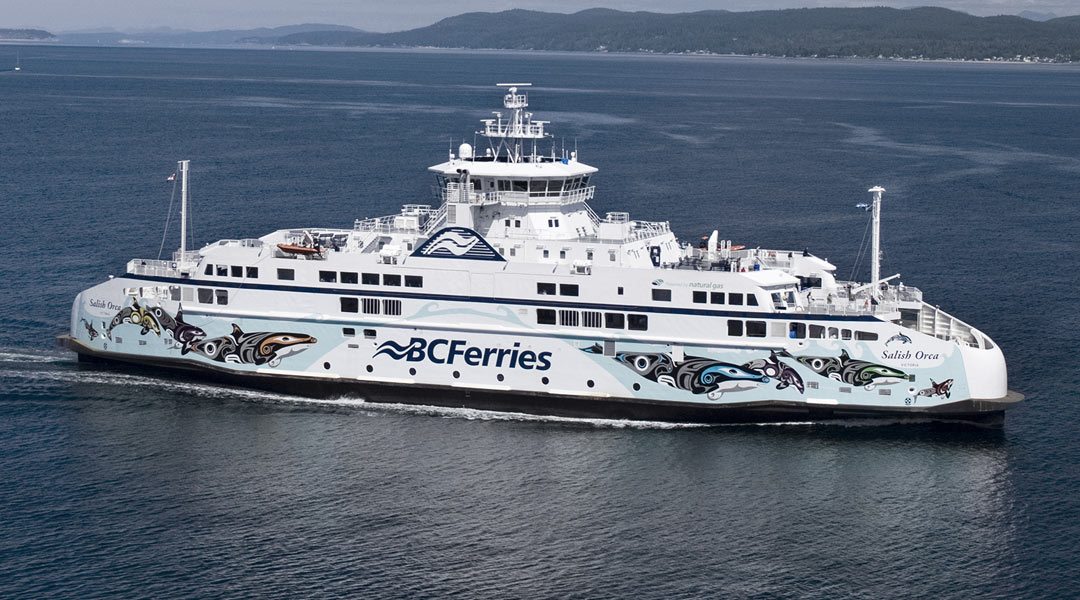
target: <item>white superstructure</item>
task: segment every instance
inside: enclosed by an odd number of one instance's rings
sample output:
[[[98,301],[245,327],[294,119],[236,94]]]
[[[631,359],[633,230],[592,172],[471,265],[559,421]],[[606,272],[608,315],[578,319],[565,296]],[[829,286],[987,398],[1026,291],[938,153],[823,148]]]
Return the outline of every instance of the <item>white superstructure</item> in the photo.
[[[503,110],[482,123],[483,149],[464,144],[436,166],[435,204],[405,204],[397,215],[356,220],[351,229],[283,229],[256,239],[222,240],[192,252],[182,246],[171,261],[131,260],[126,273],[83,292],[75,299],[67,345],[84,357],[196,370],[213,377],[318,395],[360,393],[367,400],[466,406],[559,415],[699,421],[760,421],[890,414],[993,422],[1020,395],[1008,392],[1003,354],[986,335],[923,301],[919,290],[879,278],[877,225],[883,188],[872,188],[874,219],[873,284],[837,281],[834,266],[808,252],[735,247],[714,232],[704,247],[679,242],[665,222],[635,220],[623,211],[597,215],[590,207],[597,169],[579,161],[577,153],[556,148],[545,126],[528,111],[527,84],[504,84]],[[187,160],[180,168],[186,189]]]

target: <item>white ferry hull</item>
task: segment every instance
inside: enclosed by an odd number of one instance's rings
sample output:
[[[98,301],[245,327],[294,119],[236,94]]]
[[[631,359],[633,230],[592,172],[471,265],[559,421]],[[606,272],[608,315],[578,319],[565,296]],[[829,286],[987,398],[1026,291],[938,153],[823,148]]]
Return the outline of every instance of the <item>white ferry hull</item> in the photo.
[[[228,314],[206,307],[127,293],[149,281],[118,277],[84,292],[75,299],[70,332],[61,342],[84,359],[146,365],[154,375],[166,371],[196,373],[207,379],[314,397],[360,396],[367,401],[461,407],[554,416],[704,423],[793,422],[875,417],[1001,424],[1004,410],[1022,397],[978,374],[1005,370],[1000,350],[968,348],[928,336],[914,335],[910,341],[778,340],[751,346],[662,343],[622,339],[605,347],[604,340],[576,331],[546,330],[521,321],[512,306],[429,301],[408,302],[406,312],[395,320],[352,318],[314,314],[306,318]],[[453,326],[466,321],[477,327],[467,330]],[[297,294],[294,303],[306,302]]]

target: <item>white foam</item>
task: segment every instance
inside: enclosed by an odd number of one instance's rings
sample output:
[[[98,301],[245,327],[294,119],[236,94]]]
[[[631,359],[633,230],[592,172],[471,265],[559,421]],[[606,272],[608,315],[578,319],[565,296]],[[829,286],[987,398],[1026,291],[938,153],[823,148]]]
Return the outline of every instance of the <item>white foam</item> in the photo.
[[[71,355],[63,354],[30,353],[24,352],[0,351],[0,362],[27,363],[52,363],[73,361]]]

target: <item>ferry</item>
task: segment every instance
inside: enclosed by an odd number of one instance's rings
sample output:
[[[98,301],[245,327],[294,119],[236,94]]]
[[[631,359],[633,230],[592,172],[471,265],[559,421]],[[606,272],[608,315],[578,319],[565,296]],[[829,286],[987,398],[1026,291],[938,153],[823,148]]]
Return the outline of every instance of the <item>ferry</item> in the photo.
[[[404,205],[397,214],[356,220],[350,228],[289,228],[254,239],[227,239],[187,250],[188,161],[180,161],[181,243],[171,260],[133,259],[123,272],[75,296],[68,333],[58,339],[82,360],[141,366],[154,377],[181,374],[306,396],[359,397],[369,402],[433,405],[566,417],[697,423],[771,423],[877,418],[998,425],[1023,395],[1008,390],[1004,353],[986,334],[924,300],[921,290],[880,275],[879,250],[882,187],[870,188],[873,229],[870,281],[839,281],[835,266],[810,252],[743,247],[712,233],[703,243],[678,241],[667,222],[635,219],[625,212],[595,213],[591,206],[597,169],[580,161],[577,151],[557,150],[545,122],[529,113],[528,83],[501,83],[503,108],[481,124],[482,149],[464,143],[434,167],[434,203]]]

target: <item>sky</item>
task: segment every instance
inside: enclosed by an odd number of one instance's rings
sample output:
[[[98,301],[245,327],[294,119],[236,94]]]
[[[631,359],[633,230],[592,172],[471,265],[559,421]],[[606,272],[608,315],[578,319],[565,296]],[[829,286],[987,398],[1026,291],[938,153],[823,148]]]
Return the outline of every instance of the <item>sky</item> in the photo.
[[[738,11],[809,7],[889,6],[903,8],[921,5],[917,0],[668,0],[661,2],[640,0],[233,0],[0,0],[0,27],[28,27],[45,29],[54,33],[79,30],[113,28],[121,31],[165,27],[203,31],[219,29],[245,29],[307,23],[324,23],[346,25],[372,31],[396,31],[426,26],[446,17],[474,11],[495,12],[514,8],[569,13],[592,7],[602,7],[628,11],[683,12],[716,9]],[[1018,13],[1028,11],[1066,16],[1080,14],[1080,0],[936,0],[933,5],[981,16]]]

